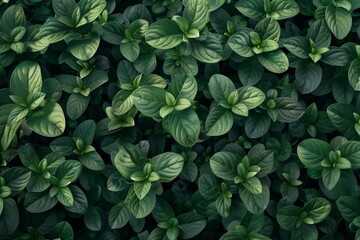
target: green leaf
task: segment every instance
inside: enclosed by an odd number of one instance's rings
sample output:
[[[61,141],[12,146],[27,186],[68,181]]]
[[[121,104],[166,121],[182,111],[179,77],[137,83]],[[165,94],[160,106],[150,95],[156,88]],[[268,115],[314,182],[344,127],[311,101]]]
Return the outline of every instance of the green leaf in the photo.
[[[216,200],[215,204],[218,211],[222,217],[227,217],[229,215],[231,204],[231,198],[228,198],[225,194],[221,194]]]
[[[276,215],[276,217],[277,221],[282,228],[288,231],[292,231],[297,228],[297,223],[303,210],[299,207],[298,207],[290,205],[279,209]]]
[[[281,122],[293,122],[297,120],[303,115],[305,111],[302,105],[297,101],[292,98],[288,97],[280,97],[275,99],[274,99],[276,104],[275,111],[276,111],[278,115],[278,119],[277,120]]]
[[[230,131],[233,125],[233,119],[232,112],[228,109],[225,108],[221,106],[215,106],[210,112],[206,119],[205,124],[205,130],[207,135],[210,136],[219,136],[225,134]]]
[[[309,57],[309,53],[311,49],[309,42],[304,36],[295,36],[293,37],[287,38],[284,42],[284,46],[292,53],[298,57],[304,59],[310,58]]]
[[[250,86],[254,85],[260,81],[263,76],[264,72],[264,68],[262,66],[256,59],[257,58],[249,58],[241,62],[241,63],[238,68],[238,75],[241,82],[244,86]]]
[[[335,5],[331,4],[330,5],[326,7],[325,15],[325,19],[328,26],[336,38],[340,40],[346,37],[349,33],[351,29],[352,25],[352,20],[351,13],[343,8],[334,6]]]
[[[150,25],[146,33],[145,38],[146,42],[150,45],[155,48],[162,49],[168,49],[173,48],[179,45],[183,40],[183,34],[181,30],[175,22],[171,20],[166,19],[162,19]]]
[[[234,91],[235,91],[235,86],[233,82],[227,77],[224,75],[219,74],[215,74],[213,75],[212,75],[209,81],[209,90],[211,95],[216,102],[220,102],[222,100],[227,100],[228,96]]]
[[[72,93],[68,99],[66,107],[66,112],[70,119],[75,120],[79,118],[86,110],[88,106],[90,101],[90,97],[86,97],[79,93]]]
[[[78,178],[80,175],[82,170],[82,166],[80,162],[75,160],[67,160],[59,166],[56,170],[55,175],[59,180],[59,186],[66,186],[72,182],[73,182],[78,179]]]
[[[238,89],[237,91],[238,91],[239,100],[236,104],[240,103],[245,105],[248,109],[252,109],[255,108],[261,104],[265,99],[265,94],[259,89],[255,87],[249,86],[245,87],[243,87]]]
[[[200,194],[207,200],[213,201],[219,197],[220,192],[218,188],[218,184],[217,179],[212,173],[205,173],[200,176],[198,180],[198,186]],[[217,164],[216,162],[211,165],[215,165]]]
[[[71,28],[65,24],[59,21],[58,18],[53,17],[55,18],[50,18],[46,19],[46,22],[41,26],[37,36],[38,36],[40,44],[45,46],[42,47],[44,48],[49,44],[58,42],[63,40],[71,36],[73,33]]]
[[[50,239],[54,239],[59,238],[63,240],[70,240],[74,238],[74,234],[73,230],[71,226],[68,222],[64,221],[62,221],[55,224],[52,228],[48,235],[48,236]]]
[[[19,122],[12,125],[6,125],[2,133],[1,140],[1,147],[4,151],[5,150],[9,147],[15,136],[17,131],[21,125],[22,122]],[[1,134],[1,130],[0,132]]]
[[[73,154],[73,152],[76,148],[75,144],[72,138],[70,137],[61,137],[57,138],[53,141],[50,144],[50,146],[51,150],[55,152],[65,156]]]
[[[72,55],[76,57],[77,59],[82,60],[88,60],[94,56],[99,46],[100,42],[100,38],[99,36],[95,34],[90,34],[92,35],[87,36],[84,38],[79,39],[75,39],[71,41],[68,43],[69,49]]]
[[[0,215],[0,236],[3,237],[7,237],[14,233],[18,227],[19,223],[19,213],[17,205],[15,201],[11,198],[6,198],[8,199],[3,199],[3,207],[2,212]]]
[[[146,116],[155,118],[159,118],[160,116],[159,112],[162,106],[166,105],[166,101],[165,98],[166,92],[164,89],[152,86],[145,86],[139,88],[135,90],[132,94],[136,108],[143,114]]]
[[[74,0],[64,0],[66,1],[60,0],[56,0],[52,1],[52,6],[54,10],[56,16],[57,15],[58,17],[62,16],[66,16],[71,17],[72,11],[72,10],[76,8],[76,4]]]
[[[189,100],[190,101],[194,101],[195,98],[198,90],[197,82],[193,75],[187,74],[178,74],[180,75],[175,75],[169,85],[168,91],[173,94],[175,98],[179,99],[181,98],[185,98]]]
[[[360,200],[358,197],[352,196],[342,196],[336,200],[336,205],[341,215],[345,220],[346,221],[350,223],[351,222],[358,216],[360,215]]]
[[[152,170],[158,174],[160,178],[159,181],[162,182],[170,182],[176,178],[181,172],[183,168],[184,164],[184,158],[180,155],[176,153],[172,152],[167,152],[158,155],[154,157],[150,160],[150,162],[152,166]]]
[[[319,64],[307,61],[302,61],[297,67],[295,73],[296,80],[294,82],[299,93],[306,94],[310,93],[316,89],[320,84],[322,77],[322,69]]]
[[[85,145],[90,145],[92,142],[95,134],[96,126],[95,122],[92,120],[85,120],[77,126],[73,134],[74,139],[75,138],[79,138],[83,141]]]
[[[14,196],[18,195],[25,188],[29,182],[31,174],[31,173],[27,168],[19,167],[11,167],[13,168],[9,168],[7,171],[6,170],[2,176],[5,180],[7,188],[8,186],[11,190],[11,195]]]
[[[282,73],[288,70],[289,66],[289,61],[287,57],[283,51],[279,49],[274,51],[270,52],[263,53],[259,55],[257,55],[257,58],[262,65],[268,70],[273,73]]]
[[[341,156],[351,162],[351,168],[354,169],[359,169],[360,167],[360,158],[359,160],[360,154],[360,142],[356,141],[349,141],[345,143],[339,148],[340,153],[341,151]]]
[[[243,57],[248,58],[254,55],[253,51],[252,50],[252,46],[249,35],[247,32],[243,31],[238,31],[229,38],[227,43],[228,43],[229,46],[234,52]]]
[[[153,210],[155,206],[156,202],[156,196],[154,191],[150,191],[144,198],[140,200],[136,195],[132,187],[129,191],[127,197],[128,205],[127,205],[130,211],[134,216],[136,218],[143,218],[149,215]]]
[[[179,223],[178,228],[179,226],[180,232],[179,237],[182,239],[190,239],[196,236],[197,235],[205,228],[206,224],[206,220],[200,214],[193,212],[188,212],[177,216],[177,219]]]
[[[271,3],[272,12],[270,14],[271,17],[277,20],[281,20],[289,18],[296,16],[299,12],[300,8],[298,4],[295,1],[291,0],[272,0]]]
[[[67,187],[61,187],[58,192],[56,196],[60,203],[67,207],[69,207],[73,205],[74,201],[73,196],[69,188]]]
[[[348,71],[348,76],[349,82],[352,88],[356,91],[360,91],[360,59],[358,58],[357,57],[351,64]]]
[[[162,199],[163,198],[158,198],[154,209],[152,213],[152,215],[156,221],[156,222],[160,223],[161,222],[168,222],[170,219],[175,217],[175,214],[172,208],[169,203]]]
[[[270,195],[269,188],[265,182],[261,180],[262,192],[258,194],[254,194],[249,191],[245,188],[241,187],[239,190],[239,195],[247,210],[253,214],[261,214],[267,207],[269,203],[270,197]]]
[[[155,69],[157,65],[156,57],[154,53],[155,52],[147,52],[149,53],[140,54],[140,55],[136,61],[134,62],[134,66],[137,71],[143,74],[148,74],[152,73]]]
[[[270,117],[268,117],[266,113],[259,113],[261,114],[255,113],[250,113],[247,119],[246,120],[245,127],[245,131],[246,135],[250,138],[259,138],[266,134],[266,133],[269,129],[271,124],[271,120]]]
[[[139,44],[135,41],[130,41],[132,42],[122,43],[121,42],[120,49],[120,50],[124,57],[131,62],[133,62],[138,58],[140,53],[140,49]]]
[[[45,212],[54,207],[58,201],[56,197],[50,198],[49,194],[45,191],[46,192],[36,193],[30,192],[26,193],[24,201],[24,205],[26,210],[32,213],[40,213]]]
[[[318,197],[312,199],[305,204],[304,209],[307,213],[307,217],[313,220],[313,224],[319,223],[320,222],[324,220],[329,214],[331,210],[331,205],[329,201],[324,198]]]
[[[185,6],[183,13],[183,17],[190,23],[190,29],[195,29],[202,30],[208,22],[210,19],[210,13],[209,11],[207,2],[203,0],[190,0],[186,1]]]
[[[330,119],[333,125],[340,131],[344,133],[351,134],[351,130],[353,130],[354,124],[356,121],[354,118],[353,114],[355,110],[353,106],[349,104],[339,103],[335,103],[328,106],[327,111],[328,116]]]
[[[60,135],[64,132],[66,123],[65,118],[63,111],[61,107],[58,103],[54,103],[48,102],[44,107],[39,109],[32,113],[30,117],[26,121],[28,125],[32,130],[40,135],[48,137],[55,137]]]
[[[322,171],[322,180],[324,184],[324,185],[329,191],[333,189],[337,183],[340,177],[341,172],[340,169],[336,168],[324,168]]]
[[[74,185],[67,186],[70,190],[73,197],[73,204],[70,206],[65,206],[66,210],[77,214],[83,215],[87,212],[88,206],[88,201],[86,196],[84,192],[78,187]]]
[[[235,5],[236,9],[246,16],[254,20],[260,20],[265,17],[264,4],[262,0],[258,0],[250,1],[246,0],[248,1],[238,1]]]
[[[111,229],[120,229],[126,225],[129,221],[131,216],[131,214],[127,206],[125,204],[125,206],[121,204],[116,204],[118,205],[113,206],[110,211],[109,213],[108,220],[109,225]]]
[[[79,157],[80,162],[87,168],[96,171],[100,171],[104,169],[105,168],[105,164],[104,161],[100,155],[100,154],[95,151],[90,151],[92,152],[88,152],[80,156]]]
[[[1,17],[0,25],[0,29],[1,29],[3,33],[8,34],[15,28],[19,26],[25,26],[27,21],[26,22],[26,17],[22,7],[20,6],[22,5],[11,5],[4,11]]]
[[[15,68],[11,75],[10,81],[10,85],[11,93],[14,95],[27,98],[28,95],[32,93],[40,92],[42,88],[42,78],[40,66],[37,62],[29,61],[23,61]]]
[[[100,210],[99,208],[94,206],[90,206],[84,217],[84,222],[86,227],[91,230],[94,231],[100,231],[102,223],[101,219]]]
[[[145,161],[139,148],[133,145],[129,144],[125,144],[121,146],[114,159],[114,164],[117,169],[120,173],[123,176],[128,179],[130,179],[130,177],[133,173],[138,171],[142,171],[143,166],[145,163]]]
[[[142,200],[151,190],[152,183],[146,180],[145,181],[139,182],[134,182],[133,187],[135,193],[139,200]]]
[[[210,32],[207,33],[207,37],[205,40],[201,41],[197,40],[191,41],[191,49],[192,47],[191,55],[196,59],[199,61],[206,63],[216,63],[222,60],[224,53],[223,47],[221,43],[217,37],[213,34]]]
[[[222,151],[222,152],[215,153],[210,159],[210,165],[211,169],[217,177],[221,178],[225,180],[233,181],[234,179],[237,175],[237,164],[238,166],[237,157],[233,153],[229,152]]]
[[[267,40],[272,40],[276,42],[278,42],[280,38],[281,30],[280,24],[275,19],[271,18],[263,18],[255,27],[255,32],[259,34],[262,41]]]
[[[125,114],[132,108],[134,103],[131,94],[132,94],[132,90],[129,90],[121,89],[114,97],[112,101],[112,106],[115,114],[117,115],[121,115]]]
[[[306,139],[299,143],[299,144],[297,148],[297,153],[300,160],[307,168],[317,168],[321,166],[320,164],[322,160],[327,159],[331,150],[332,150],[330,144],[321,140],[317,139]]]
[[[84,18],[85,18],[87,23],[93,22],[94,20],[98,18],[98,17],[105,8],[107,3],[105,0],[82,0],[78,3],[79,9],[80,7],[81,17]]]
[[[195,111],[190,108],[180,111],[175,111],[169,114],[167,118],[163,120],[163,123],[177,142],[181,145],[185,147],[189,147],[193,146],[197,142],[200,132],[200,121]]]
[[[8,117],[8,120],[7,125],[12,125],[16,123],[20,122],[28,115],[29,111],[30,110],[21,106],[17,106],[11,111]]]
[[[316,226],[312,225],[304,224],[303,223],[300,227],[292,231],[291,237],[292,239],[307,240],[317,240],[318,238],[318,232]]]
[[[86,87],[90,88],[90,90],[91,92],[98,88],[100,86],[107,82],[109,78],[108,79],[108,75],[105,71],[99,70],[93,70],[91,74],[84,79],[84,83]]]
[[[262,186],[260,180],[256,177],[253,177],[246,179],[246,181],[241,184],[249,191],[253,194],[260,194],[262,191]]]
[[[327,22],[324,20],[326,19],[319,19],[312,24],[309,29],[306,37],[309,41],[312,40],[315,44],[317,48],[328,47],[330,46],[331,42],[331,33],[328,27],[327,26]]]

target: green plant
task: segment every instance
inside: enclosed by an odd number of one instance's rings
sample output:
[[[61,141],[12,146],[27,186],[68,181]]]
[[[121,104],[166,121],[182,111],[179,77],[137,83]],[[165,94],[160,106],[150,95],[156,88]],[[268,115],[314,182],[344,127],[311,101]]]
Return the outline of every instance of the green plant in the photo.
[[[302,239],[307,240],[358,239],[360,235],[359,183],[360,153],[360,50],[359,1],[354,0],[97,0],[0,0],[0,239],[222,239]]]

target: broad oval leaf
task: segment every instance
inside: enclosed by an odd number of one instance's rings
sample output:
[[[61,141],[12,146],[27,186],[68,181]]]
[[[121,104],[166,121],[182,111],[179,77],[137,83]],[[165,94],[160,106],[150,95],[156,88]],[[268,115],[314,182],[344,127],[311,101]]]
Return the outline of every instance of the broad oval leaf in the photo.
[[[282,228],[288,231],[292,231],[292,230],[296,229],[296,226],[302,212],[303,212],[302,208],[295,206],[290,205],[279,209],[276,215],[276,217],[277,221]]]
[[[210,93],[214,100],[219,103],[222,100],[227,100],[227,98],[234,90],[235,92],[235,86],[231,79],[224,75],[219,74],[215,74],[211,76],[211,77],[208,84]]]
[[[108,222],[111,229],[119,229],[123,227],[129,222],[131,215],[131,214],[127,206],[122,204],[118,204],[114,206],[110,209],[110,210],[108,218]]]
[[[235,5],[236,9],[246,16],[254,20],[260,20],[265,17],[264,4],[262,0],[256,0],[252,1],[238,1]]]
[[[73,198],[73,204],[70,206],[65,206],[66,210],[70,211],[70,212],[78,214],[83,215],[87,212],[88,206],[88,202],[87,198],[85,194],[79,187],[74,185],[71,185],[67,188],[69,188],[72,194]]]
[[[10,88],[12,94],[26,99],[29,94],[33,93],[40,92],[42,88],[42,78],[40,66],[37,62],[31,61],[23,61],[15,68],[11,75],[10,82]]]
[[[351,64],[348,71],[348,76],[349,82],[352,88],[356,91],[360,91],[360,59],[355,59]]]
[[[341,157],[343,157],[350,161],[351,163],[351,168],[354,169],[359,169],[360,167],[360,142],[356,141],[349,141],[341,145],[339,149],[341,153]]]
[[[224,54],[223,47],[221,43],[217,37],[213,34],[209,32],[207,37],[204,41],[200,41],[196,40],[195,41],[191,41],[191,46],[192,48],[191,55],[198,60],[205,63],[216,63],[222,60]]]
[[[269,203],[270,197],[270,192],[269,188],[266,183],[262,180],[261,179],[262,192],[258,194],[254,194],[247,190],[246,188],[242,187],[239,190],[240,199],[241,199],[248,211],[252,213],[253,214],[261,214],[267,207]]]
[[[205,130],[207,135],[210,136],[219,136],[225,134],[230,131],[230,130],[233,125],[233,119],[232,112],[228,109],[224,108],[221,106],[215,106],[210,112],[206,119],[205,124]]]
[[[252,50],[252,45],[250,39],[250,37],[248,33],[244,31],[239,31],[235,33],[228,39],[228,44],[231,49],[236,53],[241,56],[247,58],[253,56],[254,54]]]
[[[198,89],[198,87],[196,79],[192,75],[188,74],[178,74],[180,75],[175,75],[172,79],[171,83],[169,85],[168,91],[173,94],[175,98],[179,99],[181,98],[185,98],[189,100],[189,101],[193,101],[195,99]]]
[[[327,199],[319,197],[317,197],[312,199],[305,204],[304,209],[307,213],[307,217],[311,218],[313,220],[314,224],[318,223],[324,220],[329,214],[331,210],[331,205],[329,201]]]
[[[215,153],[210,159],[210,166],[212,170],[216,176],[225,180],[233,181],[234,179],[237,175],[237,167],[238,163],[237,161],[237,157],[234,153],[222,151],[222,152]]]
[[[72,55],[76,57],[77,59],[82,60],[88,60],[93,57],[97,50],[99,46],[100,42],[100,38],[97,34],[93,34],[83,38],[79,39],[75,39],[71,41],[68,43],[69,49]]]
[[[188,212],[190,213],[185,213],[178,216],[177,217],[179,224],[178,226],[180,230],[179,237],[183,239],[190,239],[196,236],[197,235],[205,228],[206,224],[206,220],[200,214],[193,212]]]
[[[249,86],[245,86],[247,87],[243,87],[237,90],[238,91],[239,101],[236,103],[240,103],[246,105],[247,108],[250,109],[256,108],[258,106],[265,100],[265,94],[259,89],[255,87]]]
[[[130,211],[134,216],[136,218],[143,218],[149,215],[153,210],[155,206],[156,202],[156,196],[154,191],[150,191],[144,198],[140,200],[136,195],[133,189],[131,187],[130,189],[127,198],[129,204],[127,205]]]
[[[26,120],[28,125],[32,130],[40,135],[48,137],[55,137],[60,135],[64,132],[66,123],[64,113],[61,107],[58,103],[54,103],[48,102],[44,107],[37,110]]]
[[[3,205],[2,212],[0,215],[0,236],[3,237],[7,237],[14,233],[18,227],[20,221],[18,208],[16,202],[11,198],[7,198],[5,199],[0,199],[3,201]]]
[[[66,112],[70,119],[75,120],[79,118],[86,110],[88,106],[90,101],[90,97],[86,97],[79,93],[72,93],[68,99],[66,107]]]
[[[6,184],[11,190],[12,197],[20,193],[27,185],[30,179],[31,173],[28,168],[18,167],[12,167],[5,171],[2,176],[5,180]]]
[[[187,0],[185,6],[183,13],[183,17],[190,23],[190,29],[198,29],[199,31],[203,29],[210,19],[210,13],[207,2],[203,0]]]
[[[336,7],[335,5],[331,4],[326,7],[325,15],[325,19],[328,26],[336,38],[340,40],[346,37],[349,33],[351,29],[352,25],[352,20],[351,13],[345,9],[341,7]]]
[[[132,95],[134,99],[134,103],[136,107],[140,112],[146,116],[155,118],[159,118],[160,116],[159,112],[161,108],[162,107],[166,105],[166,101],[165,98],[166,92],[164,89],[152,86],[144,86],[135,90],[132,94]]]
[[[170,133],[179,144],[185,147],[190,147],[196,144],[199,137],[200,131],[200,121],[198,116],[192,108],[188,108],[180,111],[175,111],[171,113],[165,118],[163,120],[163,125]]]
[[[105,164],[104,161],[100,155],[100,154],[95,151],[91,151],[84,154],[79,157],[80,162],[87,168],[96,171],[100,171],[104,169],[105,168]]]
[[[167,152],[156,156],[151,159],[150,162],[152,166],[152,170],[158,174],[160,178],[159,181],[162,182],[170,182],[176,178],[181,172],[183,168],[184,164],[184,158],[180,155],[176,153],[172,152]]]
[[[279,49],[271,52],[268,52],[257,55],[257,58],[259,61],[264,67],[265,68],[271,72],[276,73],[282,73],[288,70],[289,66],[289,61],[286,55],[282,50]]]
[[[272,0],[271,3],[272,11],[270,15],[273,18],[277,20],[281,20],[289,18],[296,16],[299,12],[300,8],[296,1],[292,0]]]
[[[82,170],[82,166],[80,162],[75,160],[67,160],[58,167],[55,173],[55,175],[59,180],[59,185],[64,184],[68,184],[77,180],[80,175]]]
[[[302,61],[297,67],[295,73],[296,80],[294,82],[296,86],[298,91],[303,94],[307,94],[310,93],[316,89],[320,84],[322,77],[322,69],[319,64],[313,63],[309,61]]]
[[[81,17],[86,19],[86,23],[87,21],[88,23],[94,21],[101,13],[105,8],[107,4],[108,3],[104,0],[81,0],[78,4],[81,13]]]
[[[146,42],[150,45],[155,48],[162,49],[168,49],[173,48],[180,44],[182,42],[183,38],[183,34],[181,30],[175,22],[171,20],[166,19],[162,19],[150,25],[146,33],[145,38]]]
[[[332,150],[330,144],[321,140],[317,139],[306,139],[299,143],[298,147],[297,148],[297,153],[300,160],[307,168],[315,168],[320,167],[321,160],[328,159],[330,151]]]
[[[54,207],[58,201],[56,197],[50,198],[48,191],[44,191],[46,192],[36,193],[30,192],[26,193],[24,201],[24,205],[26,210],[32,213],[40,213],[45,212],[50,209]]]

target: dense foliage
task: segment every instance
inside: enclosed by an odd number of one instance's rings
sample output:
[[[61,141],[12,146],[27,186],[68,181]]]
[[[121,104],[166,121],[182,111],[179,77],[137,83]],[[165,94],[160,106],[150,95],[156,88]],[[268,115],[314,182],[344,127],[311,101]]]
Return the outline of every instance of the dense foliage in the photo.
[[[360,139],[360,47],[360,0],[79,0],[0,0],[0,239],[129,239],[133,240],[216,239],[226,240],[245,239],[288,239],[305,240],[360,239],[360,201],[359,197]]]

